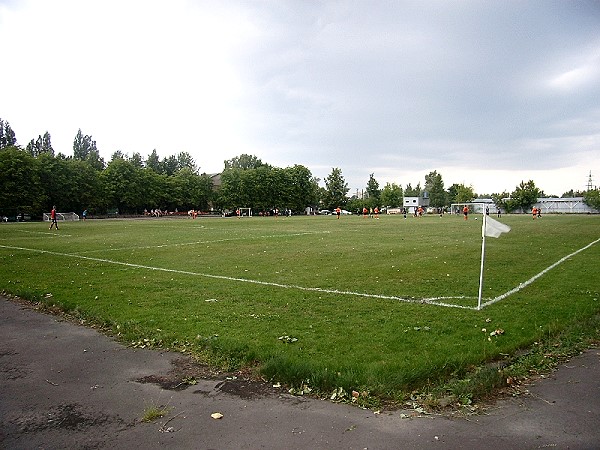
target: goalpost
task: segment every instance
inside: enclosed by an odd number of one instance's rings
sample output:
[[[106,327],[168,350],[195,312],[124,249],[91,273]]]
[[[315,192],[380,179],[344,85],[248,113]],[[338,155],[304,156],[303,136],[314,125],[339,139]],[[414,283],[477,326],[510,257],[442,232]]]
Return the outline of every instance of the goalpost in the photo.
[[[56,217],[57,221],[78,221],[80,220],[80,216],[73,212],[61,213],[57,212]],[[43,220],[47,222],[50,222],[51,218],[49,213],[43,213]]]
[[[252,212],[251,208],[245,207],[240,207],[235,210],[238,211],[239,211],[239,217],[243,217],[244,216],[248,217],[252,217]]]

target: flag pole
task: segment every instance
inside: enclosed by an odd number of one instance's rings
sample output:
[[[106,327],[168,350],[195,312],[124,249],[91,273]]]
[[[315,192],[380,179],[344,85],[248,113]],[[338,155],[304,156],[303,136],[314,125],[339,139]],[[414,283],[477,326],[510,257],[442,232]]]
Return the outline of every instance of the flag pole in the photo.
[[[480,276],[479,281],[478,304],[477,310],[481,309],[483,282],[484,267],[485,251],[485,240],[486,219],[486,215],[484,210],[482,225],[482,238],[481,257]]]

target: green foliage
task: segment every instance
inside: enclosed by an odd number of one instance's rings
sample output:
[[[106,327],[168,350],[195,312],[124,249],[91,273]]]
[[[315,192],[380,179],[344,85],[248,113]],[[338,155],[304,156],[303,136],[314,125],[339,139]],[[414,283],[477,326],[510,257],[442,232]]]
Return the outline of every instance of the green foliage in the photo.
[[[595,209],[600,212],[600,190],[598,189],[591,189],[593,190],[589,190],[584,193],[584,202],[589,206]]]
[[[382,206],[394,208],[401,207],[403,204],[403,191],[401,186],[394,183],[387,183],[381,192],[380,198]]]
[[[590,247],[539,278],[533,284],[482,310],[441,307],[418,302],[418,298],[445,297],[444,303],[475,307],[478,284],[481,232],[480,222],[451,216],[403,220],[401,216],[382,216],[380,220],[365,220],[360,216],[345,216],[339,221],[328,216],[304,217],[281,220],[257,218],[242,220],[89,221],[63,224],[60,239],[47,234],[46,224],[6,224],[0,228],[0,290],[64,309],[90,323],[106,327],[122,341],[137,346],[153,346],[184,351],[221,367],[251,366],[275,382],[286,383],[297,392],[318,392],[328,397],[347,398],[353,390],[371,397],[401,399],[410,393],[448,384],[457,400],[466,403],[507,380],[486,366],[559,337],[563,343],[599,337],[597,321],[573,334],[574,325],[583,325],[600,313],[600,292],[598,288],[600,243]],[[491,298],[511,290],[569,254],[596,240],[600,216],[545,215],[542,220],[530,221],[528,216],[508,215],[503,219],[513,231],[487,243],[484,298]],[[531,363],[543,370],[547,351],[531,356]],[[518,368],[508,367],[501,375],[518,376]],[[415,303],[402,302],[399,298],[414,299]]]
[[[169,413],[170,408],[160,405],[151,404],[145,408],[142,416],[141,421],[145,423],[150,423],[155,421],[163,417]]]
[[[317,199],[318,185],[311,173],[306,167],[299,165],[283,169],[265,165],[261,165],[256,168],[243,169],[239,168],[231,168],[224,170],[221,176],[221,184],[218,203],[224,208],[231,209],[238,207],[250,207],[257,211],[266,211],[275,208],[283,209],[288,208],[298,213],[303,211],[305,207],[316,204]]]
[[[240,154],[242,155],[233,158],[229,160],[224,160],[224,166],[225,170],[230,169],[242,169],[240,170],[257,169],[267,165],[263,163],[260,159],[255,156],[246,154]]]
[[[16,146],[17,142],[15,133],[12,129],[8,121],[4,121],[4,120],[0,118],[0,150],[10,147]]]
[[[471,186],[466,186],[463,184],[453,184],[448,190],[448,199],[449,203],[459,203],[470,202],[475,199],[475,192]]]
[[[103,188],[105,204],[108,209],[116,208],[120,213],[131,212],[137,212],[141,213],[146,205],[144,192],[146,187],[141,182],[139,175],[139,170],[129,161],[117,158],[112,160],[102,172],[100,177]]]
[[[541,194],[541,191],[537,188],[531,179],[527,183],[521,182],[510,195],[510,199],[505,202],[507,211],[511,212],[513,211],[528,212],[537,201]]]
[[[506,212],[510,210],[507,206],[507,200],[510,196],[510,194],[506,191],[502,193],[495,193],[491,195],[491,197],[495,205],[503,211]]]
[[[379,184],[374,177],[373,172],[369,177],[367,184],[366,190],[368,197],[373,203],[377,205],[379,203],[379,199],[381,191],[379,188]]]
[[[36,157],[42,154],[47,154],[54,155],[54,150],[52,147],[50,134],[47,131],[42,138],[41,134],[35,142],[33,139],[26,145],[26,150],[31,156]]]
[[[447,205],[447,194],[444,189],[444,185],[441,174],[438,174],[437,171],[433,171],[425,176],[425,190],[429,192],[430,206],[435,207],[443,207]]]
[[[421,187],[419,182],[415,188],[412,187],[411,183],[408,183],[405,188],[404,191],[404,196],[407,197],[419,197],[421,194]]]
[[[347,202],[347,194],[349,190],[348,186],[342,174],[341,168],[333,168],[332,171],[325,180],[325,185],[324,196],[322,199],[324,209],[334,210],[338,207],[345,207]]]
[[[16,217],[17,214],[22,212],[28,214],[41,214],[41,210],[45,200],[45,191],[42,186],[39,174],[37,160],[25,152],[14,146],[4,148],[0,153],[0,206],[3,215]]]
[[[156,150],[157,149],[154,149],[147,158],[146,165],[147,168],[152,170],[157,173],[162,173],[161,162],[160,164],[160,159]]]
[[[73,147],[73,158],[79,160],[86,161],[97,170],[102,170],[104,167],[104,161],[100,156],[99,152],[96,145],[96,141],[89,135],[83,135],[81,129],[79,129],[74,140]]]
[[[70,211],[77,212],[96,205],[100,196],[99,173],[87,162],[79,160],[56,158],[47,152],[37,157],[38,170],[42,188],[46,195],[43,207],[43,212],[48,212],[54,204],[59,206],[59,210],[65,212]]]

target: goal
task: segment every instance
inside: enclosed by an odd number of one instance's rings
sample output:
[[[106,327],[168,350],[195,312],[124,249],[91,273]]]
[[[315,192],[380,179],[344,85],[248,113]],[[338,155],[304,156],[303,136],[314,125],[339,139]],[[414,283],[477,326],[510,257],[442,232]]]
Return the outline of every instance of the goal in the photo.
[[[56,216],[57,221],[79,221],[80,219],[79,215],[73,212],[69,212],[63,213],[58,212],[57,211]],[[50,214],[48,213],[43,213],[43,220],[47,222],[51,221]]]
[[[245,207],[243,208],[241,207],[236,209],[236,215],[238,210],[239,212],[239,216],[242,217],[246,216],[247,217],[252,217],[252,212],[251,208]]]

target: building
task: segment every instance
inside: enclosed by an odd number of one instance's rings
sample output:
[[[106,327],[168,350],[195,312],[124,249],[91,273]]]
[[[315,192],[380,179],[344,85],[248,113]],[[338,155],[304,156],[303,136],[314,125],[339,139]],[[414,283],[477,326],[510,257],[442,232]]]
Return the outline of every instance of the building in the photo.
[[[538,198],[536,203],[531,207],[541,209],[542,214],[590,214],[599,212],[584,203],[584,197],[574,197],[570,198]],[[472,213],[476,213],[483,214],[488,207],[490,214],[496,214],[497,208],[492,199],[476,199],[471,202],[461,203],[453,203],[451,206],[451,213],[458,214],[462,213],[462,209],[466,204]],[[532,210],[526,211],[516,210],[511,213],[528,213]]]
[[[538,198],[537,202],[532,206],[542,210],[542,214],[555,213],[586,213],[584,214],[598,213],[598,211],[585,204],[583,197],[573,197],[571,198]]]
[[[427,191],[423,191],[420,196],[416,197],[404,197],[403,203],[403,207],[407,210],[408,213],[414,214],[419,207],[425,209],[429,206],[430,202],[429,196]]]

